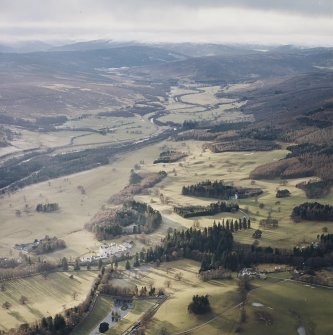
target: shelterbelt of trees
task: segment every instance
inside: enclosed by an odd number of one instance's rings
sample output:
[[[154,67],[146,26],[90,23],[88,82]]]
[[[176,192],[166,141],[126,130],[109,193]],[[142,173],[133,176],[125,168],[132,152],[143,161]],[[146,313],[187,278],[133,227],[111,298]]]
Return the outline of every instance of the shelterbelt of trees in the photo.
[[[200,216],[203,216],[214,215],[218,213],[227,212],[236,212],[240,209],[239,208],[238,204],[234,203],[228,203],[219,201],[219,202],[209,204],[208,206],[175,206],[174,208],[174,212],[181,216],[185,218]]]
[[[182,195],[201,197],[206,197],[227,200],[236,196],[239,198],[246,198],[251,197],[258,196],[264,192],[259,188],[245,188],[237,187],[230,185],[226,185],[223,180],[218,180],[212,181],[208,180],[206,181],[200,182],[196,184],[188,186],[183,186],[182,191]]]
[[[154,160],[153,164],[164,163],[168,163],[175,162],[187,156],[187,154],[185,153],[173,150],[169,150],[161,152],[158,159]]]
[[[59,206],[58,203],[49,203],[45,204],[39,203],[38,205],[37,203],[36,210],[38,212],[47,212],[45,213],[53,212],[59,210]]]
[[[316,202],[310,203],[312,202],[307,202],[295,207],[292,212],[292,218],[297,221],[301,219],[308,220],[333,221],[333,206],[320,204],[321,203]]]

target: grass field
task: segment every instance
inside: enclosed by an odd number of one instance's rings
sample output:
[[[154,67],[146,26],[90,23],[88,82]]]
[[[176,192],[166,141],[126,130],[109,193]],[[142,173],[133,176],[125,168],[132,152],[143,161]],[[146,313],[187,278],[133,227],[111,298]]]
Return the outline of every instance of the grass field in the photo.
[[[147,148],[138,150],[120,157],[114,162],[109,165],[88,171],[29,186],[14,193],[2,196],[0,200],[0,219],[1,225],[0,246],[0,256],[8,256],[13,250],[13,246],[17,243],[25,243],[42,238],[47,234],[51,236],[56,236],[65,240],[67,245],[66,249],[50,254],[46,257],[57,258],[65,256],[80,256],[97,248],[97,242],[92,234],[85,230],[84,226],[103,205],[107,205],[107,200],[113,195],[121,191],[128,183],[130,171],[136,163],[143,159],[150,161],[156,158],[160,150],[160,143]],[[59,212],[49,213],[37,213],[35,210],[37,203],[55,202],[59,204],[60,208]],[[82,185],[87,193],[83,195],[77,187]],[[21,210],[22,216],[16,216],[16,210]]]
[[[212,105],[217,104],[221,102],[221,99],[217,98],[215,94],[219,92],[220,88],[220,86],[212,86],[208,87],[203,87],[199,89],[202,91],[185,96],[181,99],[185,102],[194,103],[205,105]]]
[[[5,282],[5,291],[0,293],[0,305],[7,301],[12,305],[8,310],[3,308],[0,309],[0,330],[7,330],[17,326],[22,323],[28,322],[32,322],[39,319],[44,316],[54,315],[78,304],[83,301],[90,290],[92,283],[99,272],[82,271],[75,274],[73,279],[68,278],[72,273],[61,272],[48,275],[46,279],[39,275],[23,279],[18,279]],[[23,305],[19,302],[22,295],[27,298],[27,303]]]
[[[287,154],[287,150],[278,150],[267,152],[232,152],[212,154],[208,151],[202,152],[202,142],[189,141],[180,143],[174,143],[173,148],[190,153],[188,157],[180,162],[168,164],[163,164],[163,168],[169,173],[168,177],[156,187],[150,196],[141,196],[137,198],[148,202],[153,201],[152,205],[161,211],[165,217],[186,227],[192,227],[195,219],[185,219],[173,213],[172,209],[174,205],[205,205],[217,200],[213,199],[190,197],[181,195],[181,186],[193,184],[209,179],[216,180],[222,179],[237,186],[246,187],[258,187],[263,189],[264,193],[256,199],[252,198],[238,200],[240,207],[246,210],[251,220],[251,226],[255,229],[259,227],[259,221],[267,216],[271,212],[272,217],[279,220],[279,228],[274,230],[262,228],[263,236],[259,243],[263,246],[267,246],[288,248],[296,244],[310,242],[316,239],[317,234],[321,234],[324,227],[328,227],[328,231],[333,232],[329,222],[321,222],[303,221],[295,224],[290,217],[293,207],[308,200],[303,191],[294,186],[304,179],[290,179],[285,186],[280,185],[281,180],[256,180],[254,186],[249,178],[250,173],[256,166],[283,158]],[[209,226],[216,220],[217,222],[223,218],[243,217],[242,213],[231,214],[223,213],[209,217],[197,217],[200,227]],[[252,230],[236,232],[233,237],[238,241],[253,244]],[[291,196],[287,198],[275,198],[277,188],[286,188],[291,192]],[[333,204],[333,191],[328,196],[314,200],[326,204]],[[161,165],[150,166],[147,164],[144,168],[156,170],[161,169]],[[161,193],[168,202],[162,204],[159,197]],[[262,202],[263,208],[259,207]]]
[[[104,317],[108,314],[109,314],[112,308],[113,304],[113,300],[111,297],[103,296],[99,296],[96,301],[95,306],[93,310],[83,322],[77,327],[74,330],[71,334],[74,335],[84,335],[89,334]]]
[[[185,205],[200,204],[205,205],[216,199],[185,197],[180,194],[182,186],[191,184],[208,179],[223,179],[238,186],[261,187],[265,193],[257,199],[249,199],[239,200],[240,206],[248,210],[252,221],[252,227],[257,229],[260,219],[265,218],[271,210],[272,216],[279,220],[279,228],[275,230],[263,229],[263,236],[259,244],[286,247],[305,241],[313,241],[326,225],[330,231],[329,223],[320,222],[309,222],[293,223],[289,216],[294,206],[307,200],[303,191],[294,187],[299,180],[289,180],[287,186],[280,186],[279,180],[258,181],[252,186],[248,177],[251,170],[263,163],[280,159],[286,155],[287,151],[283,150],[247,153],[242,152],[213,154],[209,151],[203,152],[201,142],[188,142],[165,142],[167,146],[191,154],[184,161],[168,164],[151,164],[157,158],[162,146],[161,144],[132,153],[108,166],[51,181],[27,187],[11,195],[1,199],[0,206],[2,234],[0,238],[0,255],[7,255],[15,243],[24,243],[48,234],[65,239],[68,248],[48,256],[58,258],[64,255],[78,256],[95,250],[97,245],[93,235],[83,229],[84,224],[104,205],[110,196],[120,191],[127,183],[130,169],[144,157],[145,163],[142,167],[142,172],[166,170],[169,175],[163,182],[156,186],[149,196],[138,196],[138,198],[149,203],[153,201],[152,205],[161,211],[165,218],[169,219],[168,224],[173,223],[173,227],[192,227],[195,220],[182,218],[172,212],[172,206],[181,204]],[[47,202],[58,202],[61,208],[59,213],[42,214],[34,211],[36,203]],[[214,219],[217,221],[223,218],[243,216],[243,214],[229,214],[225,213],[210,217],[198,217],[200,227],[211,225]],[[247,243],[253,243],[252,231],[242,231],[234,234],[236,240]],[[291,191],[291,198],[275,199],[276,187],[286,187]],[[333,204],[332,193],[317,201]],[[86,194],[82,195],[77,188],[80,184],[85,187]],[[168,203],[161,204],[159,196],[162,192]],[[166,232],[167,226],[160,228],[159,238]],[[23,212],[21,218],[14,215],[17,208]],[[266,206],[262,209],[258,208],[260,203]],[[277,199],[281,204],[276,204]]]
[[[207,321],[216,317],[215,321],[208,324],[204,327],[210,330],[210,334],[228,334],[228,332],[221,332],[221,329],[229,329],[229,331],[234,329],[238,319],[238,313],[229,313],[228,310],[239,303],[239,295],[237,291],[237,284],[235,280],[229,280],[223,281],[215,280],[208,282],[202,282],[197,276],[200,263],[189,260],[180,260],[175,262],[163,263],[160,267],[146,266],[142,266],[136,270],[126,271],[126,276],[122,279],[112,279],[110,282],[115,286],[128,286],[137,285],[139,289],[143,286],[149,287],[151,285],[157,289],[162,287],[169,296],[169,297],[161,306],[147,326],[146,331],[147,334],[159,334],[160,330],[164,327],[173,332],[177,332],[198,326]],[[147,311],[157,303],[153,298],[152,300],[134,300],[133,307],[125,317],[117,324],[110,329],[107,334],[118,335],[130,327]],[[93,311],[89,316],[76,330],[73,335],[82,335],[89,334],[104,317],[111,311],[112,303],[111,299],[104,297],[100,297]],[[204,316],[198,317],[187,313],[187,306],[191,302],[193,294],[209,294],[212,308],[212,312]],[[180,280],[175,277],[181,272],[182,276]]]
[[[260,289],[250,292],[246,308],[247,312],[247,321],[243,326],[243,333],[248,335],[263,334],[268,333],[272,335],[285,334],[297,334],[298,327],[303,327],[307,335],[325,335],[333,333],[333,324],[331,320],[333,305],[333,290],[324,288],[314,287],[293,282],[288,281],[284,281],[261,287]],[[267,312],[272,316],[273,322],[271,326],[267,325],[263,322],[258,320],[255,314],[254,313],[263,311]],[[252,303],[258,303],[264,305],[257,307],[253,306]]]
[[[12,147],[18,150],[22,150],[38,148],[55,148],[59,147],[63,150],[70,150],[73,145],[77,146],[96,145],[107,142],[114,143],[127,140],[137,140],[151,135],[159,129],[145,117],[135,116],[126,118],[124,117],[101,117],[92,115],[88,117],[67,122],[63,125],[58,127],[58,131],[43,132],[21,129],[11,128],[16,134],[11,143]],[[111,131],[103,135],[96,131],[107,128]],[[7,153],[8,149],[1,148],[0,156]],[[81,131],[74,131],[75,127],[77,129],[81,128],[87,130]]]
[[[170,121],[178,123],[182,123],[186,120],[195,120],[199,121],[206,120],[214,120],[219,122],[224,121],[232,121],[236,120],[239,122],[244,119],[251,120],[251,116],[245,115],[241,112],[235,109],[240,108],[245,102],[239,102],[235,100],[218,98],[216,95],[220,90],[219,86],[200,87],[198,88],[192,85],[191,87],[187,88],[172,87],[167,101],[165,107],[169,113],[161,117],[160,120],[165,122]]]
[[[250,291],[246,307],[247,318],[245,323],[241,324],[242,333],[247,335],[264,334],[297,334],[298,327],[303,327],[307,334],[325,335],[333,333],[333,325],[331,321],[331,311],[333,307],[333,289],[316,288],[286,280],[282,280],[287,276],[283,275],[263,281],[258,280],[253,282],[254,290]],[[182,261],[173,265],[172,271],[182,271],[184,275],[184,283],[172,282],[174,293],[161,307],[148,325],[146,334],[159,334],[164,327],[171,335],[185,330],[192,329],[191,334],[205,334],[209,335],[228,334],[233,334],[239,326],[239,309],[231,308],[239,303],[236,283],[232,281],[218,281],[200,282],[195,275],[195,263]],[[204,316],[195,316],[187,313],[187,305],[194,294],[209,294],[211,304],[213,309],[212,313]],[[255,313],[263,310],[272,316],[273,322],[270,326],[259,320]],[[155,268],[153,277],[157,275]],[[255,306],[260,303],[264,306]]]
[[[239,297],[237,291],[237,286],[235,280],[225,281],[218,281],[202,282],[198,277],[199,263],[189,260],[180,260],[163,264],[159,267],[152,267],[140,272],[130,282],[135,283],[138,287],[152,285],[157,288],[164,288],[169,297],[160,307],[147,327],[146,334],[159,334],[159,331],[164,327],[168,329],[170,333],[174,333],[194,327],[216,316],[231,307],[237,304]],[[188,314],[187,309],[188,304],[192,301],[192,296],[196,294],[202,295],[209,294],[213,312],[201,317]],[[219,332],[223,324],[230,322],[223,318],[212,326],[216,331],[211,334],[225,334]],[[178,273],[182,273],[182,279],[178,280],[175,278]]]
[[[199,263],[188,260],[181,260],[163,264],[158,267],[150,267],[144,266],[135,271],[128,272],[128,277],[120,281],[124,285],[138,285],[138,287],[151,285],[164,288],[169,297],[161,306],[151,320],[145,327],[145,334],[171,334],[175,334],[189,330],[191,334],[198,334],[216,335],[233,334],[240,328],[242,333],[247,335],[264,334],[297,334],[297,329],[302,326],[308,334],[324,335],[332,333],[333,327],[330,318],[333,305],[333,290],[306,285],[288,280],[288,274],[283,273],[275,275],[265,281],[256,280],[251,283],[253,288],[249,293],[246,308],[246,323],[239,324],[240,311],[237,306],[240,300],[237,285],[237,280],[214,280],[207,282],[202,282],[197,276]],[[133,310],[118,324],[109,330],[106,334],[118,335],[132,325],[153,305],[155,301],[136,301]],[[208,294],[212,309],[211,313],[200,316],[189,314],[187,310],[188,305],[195,294],[203,295]],[[82,326],[88,330],[106,314],[106,309],[101,314],[106,302],[101,302],[102,306],[98,307]],[[260,315],[255,313],[263,311],[267,313],[263,315],[272,319],[272,324],[268,325],[259,319]],[[174,277],[178,273],[182,273],[182,279],[178,280]],[[80,332],[75,334],[83,335],[89,332]],[[115,285],[120,283],[119,279],[114,281]]]

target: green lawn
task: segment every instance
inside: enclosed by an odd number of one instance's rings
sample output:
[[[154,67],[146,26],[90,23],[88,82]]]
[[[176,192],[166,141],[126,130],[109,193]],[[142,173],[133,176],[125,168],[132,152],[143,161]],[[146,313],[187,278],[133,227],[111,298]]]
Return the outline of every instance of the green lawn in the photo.
[[[90,333],[96,326],[111,310],[113,304],[113,300],[111,297],[103,296],[99,296],[97,299],[96,303],[93,310],[88,316],[72,333],[72,335],[85,335]]]
[[[242,326],[243,330],[243,334],[253,335],[262,334],[278,335],[279,334],[297,334],[297,328],[303,326],[307,335],[324,335],[333,334],[332,309],[333,311],[333,289],[319,288],[315,288],[302,284],[289,281],[284,281],[269,285],[261,286],[260,289],[254,290],[248,295],[247,312],[247,322]],[[263,321],[258,321],[255,315],[256,312],[265,312],[270,314],[273,320],[272,326],[266,325]],[[254,307],[251,303],[259,303],[265,305],[261,307]]]
[[[170,288],[164,288],[169,295],[169,297],[160,307],[148,325],[146,331],[146,335],[153,335],[158,334],[162,328],[165,328],[172,334],[199,326],[217,316],[216,320],[204,327],[206,329],[203,333],[199,328],[194,334],[212,334],[217,335],[226,334],[234,328],[235,319],[230,317],[228,310],[239,303],[239,295],[237,291],[237,284],[235,280],[212,280],[208,282],[201,281],[198,277],[199,263],[189,260],[184,259],[178,261],[166,263],[157,268],[153,268],[150,272],[147,272],[146,277],[148,281],[153,281],[156,287],[163,287],[165,280],[170,280]],[[210,302],[213,312],[200,316],[189,314],[187,308],[194,294],[203,295],[208,294]],[[175,274],[180,272],[184,275],[182,280],[175,280]],[[229,330],[221,332],[221,329]],[[209,332],[205,331],[209,328]]]

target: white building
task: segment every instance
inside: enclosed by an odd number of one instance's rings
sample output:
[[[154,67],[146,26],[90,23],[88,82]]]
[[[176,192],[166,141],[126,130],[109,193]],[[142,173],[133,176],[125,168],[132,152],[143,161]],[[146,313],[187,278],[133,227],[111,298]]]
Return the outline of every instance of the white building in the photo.
[[[119,256],[123,253],[129,252],[130,248],[131,250],[133,246],[130,242],[125,242],[121,244],[117,244],[113,242],[110,244],[104,243],[101,245],[96,253],[96,256],[91,255],[87,256],[81,258],[81,261],[86,262],[91,262],[95,260],[109,258],[113,256]]]

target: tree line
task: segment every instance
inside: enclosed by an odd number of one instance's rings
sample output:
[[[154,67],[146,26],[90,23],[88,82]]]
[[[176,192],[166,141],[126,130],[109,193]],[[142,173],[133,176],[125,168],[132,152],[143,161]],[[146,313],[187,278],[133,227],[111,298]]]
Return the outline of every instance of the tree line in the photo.
[[[153,161],[153,164],[164,163],[168,163],[175,162],[187,156],[187,154],[186,153],[173,150],[168,150],[160,153],[159,158]]]
[[[182,191],[182,195],[201,197],[206,197],[227,200],[231,198],[236,196],[239,198],[244,198],[258,196],[264,192],[259,188],[245,188],[237,187],[230,185],[226,185],[223,180],[218,180],[212,181],[208,180],[206,181],[200,182],[197,184],[187,186],[183,186]]]
[[[45,204],[39,203],[38,205],[37,203],[36,210],[38,212],[47,212],[45,213],[53,212],[59,210],[59,204],[57,203],[49,203]]]
[[[333,185],[333,180],[321,180],[319,181],[315,180],[309,180],[309,181],[296,184],[296,187],[301,189],[305,191],[306,197],[311,199],[323,197],[327,195]]]
[[[0,269],[0,281],[9,280],[15,278],[20,278],[25,277],[36,274],[44,273],[48,273],[54,271],[58,268],[58,264],[49,262],[43,262],[39,259],[36,261],[26,255],[22,262],[13,267],[3,268]]]
[[[219,213],[226,212],[236,212],[240,209],[239,208],[238,204],[234,203],[228,203],[220,201],[219,202],[208,204],[210,205],[204,206],[174,206],[174,212],[183,217],[186,218],[194,217],[199,216],[211,216]]]
[[[311,202],[307,202],[302,204],[298,206],[294,207],[291,215],[293,219],[297,221],[301,219],[308,220],[333,221],[333,206],[328,205],[324,205],[317,202],[309,203]]]
[[[280,149],[280,145],[273,141],[265,140],[260,140],[245,138],[239,138],[235,140],[225,140],[221,142],[205,144],[205,147],[212,151],[214,153],[226,152],[239,151],[269,151],[273,150]]]
[[[313,268],[320,268],[324,266],[329,266],[333,261],[333,234],[324,235],[318,236],[318,242],[306,248],[295,247],[290,249],[263,247],[247,244],[243,244],[234,242],[232,232],[229,225],[229,231],[220,223],[214,223],[212,227],[204,228],[203,230],[192,228],[180,231],[175,230],[173,233],[169,233],[160,246],[151,247],[144,251],[140,252],[139,257],[140,262],[150,263],[153,262],[166,262],[175,260],[181,258],[189,258],[201,262],[199,273],[210,270],[217,270],[221,268],[232,271],[238,271],[244,267],[250,267],[256,264],[268,263],[279,264],[286,264],[297,267],[307,266]]]

